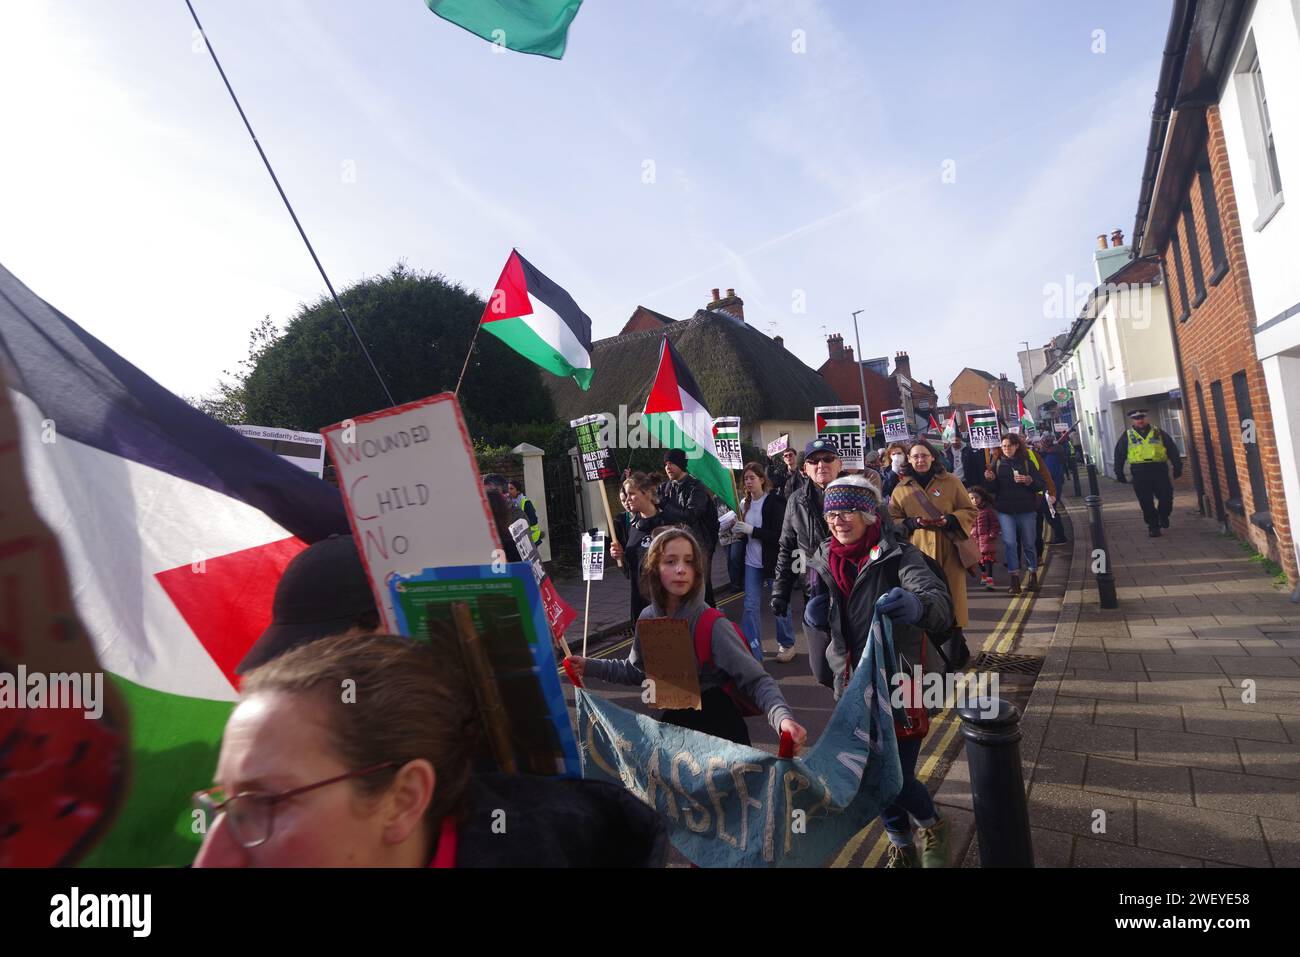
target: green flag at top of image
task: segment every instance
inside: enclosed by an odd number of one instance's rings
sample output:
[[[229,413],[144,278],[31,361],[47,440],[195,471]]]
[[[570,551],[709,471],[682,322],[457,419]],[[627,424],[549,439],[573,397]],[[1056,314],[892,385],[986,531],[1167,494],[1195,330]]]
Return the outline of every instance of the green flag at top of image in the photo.
[[[564,55],[568,28],[581,7],[582,0],[425,0],[429,9],[442,18],[458,25],[484,39],[517,52],[536,54],[558,59]]]

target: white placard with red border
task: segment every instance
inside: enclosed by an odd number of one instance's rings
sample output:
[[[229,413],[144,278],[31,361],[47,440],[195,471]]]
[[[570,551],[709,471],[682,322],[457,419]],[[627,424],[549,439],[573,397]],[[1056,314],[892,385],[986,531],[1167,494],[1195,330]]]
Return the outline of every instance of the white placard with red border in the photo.
[[[321,429],[333,461],[351,526],[386,628],[396,634],[398,626],[387,581],[393,575],[413,576],[430,567],[491,563],[501,547],[483,489],[461,410],[454,395],[446,393],[347,420]]]

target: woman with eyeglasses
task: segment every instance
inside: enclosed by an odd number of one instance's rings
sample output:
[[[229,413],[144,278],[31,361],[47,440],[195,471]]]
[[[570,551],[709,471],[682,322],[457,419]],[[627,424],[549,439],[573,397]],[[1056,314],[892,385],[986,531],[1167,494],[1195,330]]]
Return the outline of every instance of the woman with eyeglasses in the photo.
[[[216,777],[220,786],[194,795],[207,831],[195,867],[411,867],[659,865],[666,847],[657,815],[622,788],[588,781],[474,772],[481,722],[454,632],[435,628],[429,644],[389,635],[337,636],[295,648],[248,673],[225,730]],[[584,820],[583,827],[560,826],[560,821]],[[506,833],[495,826],[505,814]]]
[[[952,625],[952,603],[945,583],[891,518],[876,487],[855,474],[833,481],[826,489],[822,507],[832,536],[814,553],[809,568],[825,583],[825,592],[809,604],[804,614],[832,635],[825,657],[834,677],[834,694],[838,700],[864,653],[875,613],[890,617],[896,660],[887,663],[891,692],[905,679],[915,679],[915,669],[934,671],[934,648],[927,648],[927,634],[944,634]],[[881,816],[891,846],[887,867],[946,867],[948,862],[948,827],[938,813],[925,786],[915,778],[915,767],[927,726],[918,723],[907,729],[897,728],[903,789]],[[920,848],[913,840],[912,819],[919,825]]]
[[[955,540],[970,537],[978,514],[962,482],[947,470],[934,448],[925,441],[917,441],[910,446],[902,475],[890,496],[889,511],[893,521],[905,527],[912,543],[937,563],[944,573],[952,600],[954,623],[944,650],[951,668],[955,670],[965,666],[971,656],[962,630],[968,625],[967,570],[963,563]]]

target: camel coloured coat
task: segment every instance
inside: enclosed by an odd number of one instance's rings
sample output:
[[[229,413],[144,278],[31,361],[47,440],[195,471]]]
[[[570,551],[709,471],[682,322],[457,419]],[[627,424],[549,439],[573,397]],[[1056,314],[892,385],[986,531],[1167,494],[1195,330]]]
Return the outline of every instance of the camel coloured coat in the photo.
[[[951,594],[956,628],[968,625],[967,573],[961,564],[950,533],[942,529],[917,528],[911,535],[911,543],[935,560],[943,568]],[[923,491],[930,503],[942,514],[954,517],[962,535],[970,536],[978,514],[965,487],[952,473],[944,472],[933,476]],[[927,518],[932,517],[913,495],[918,486],[915,476],[908,475],[901,478],[891,495],[889,510],[894,521],[900,523],[907,518]]]

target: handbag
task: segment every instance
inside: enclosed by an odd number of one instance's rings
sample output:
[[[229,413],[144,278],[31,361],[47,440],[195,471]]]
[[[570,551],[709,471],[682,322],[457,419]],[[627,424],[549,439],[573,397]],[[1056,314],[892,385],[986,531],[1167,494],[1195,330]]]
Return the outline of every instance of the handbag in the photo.
[[[979,545],[975,540],[964,534],[959,537],[956,533],[948,533],[956,549],[959,560],[964,570],[979,566],[981,559],[981,555]],[[932,518],[944,518],[943,513],[935,507],[921,489],[914,487],[913,494]]]

